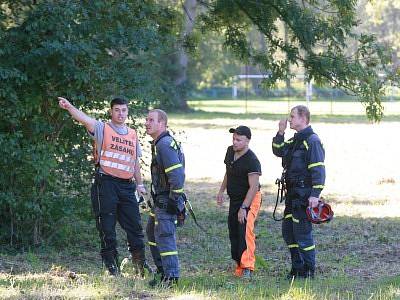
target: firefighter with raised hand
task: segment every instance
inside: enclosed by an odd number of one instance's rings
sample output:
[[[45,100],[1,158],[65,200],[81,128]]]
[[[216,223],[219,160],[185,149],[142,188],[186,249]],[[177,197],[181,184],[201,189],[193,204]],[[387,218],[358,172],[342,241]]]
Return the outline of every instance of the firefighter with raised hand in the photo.
[[[288,120],[284,119],[279,122],[279,130],[272,142],[272,150],[275,155],[282,158],[282,163],[284,170],[283,176],[287,191],[285,202],[284,216],[282,226],[282,235],[289,249],[291,256],[292,267],[287,279],[298,278],[313,278],[315,270],[315,246],[312,233],[312,223],[307,219],[306,210],[308,206],[313,207],[318,206],[320,194],[324,187],[325,179],[325,168],[324,164],[325,152],[321,142],[318,136],[313,130],[309,124],[310,120],[310,114],[309,110],[306,106],[300,105],[292,109]],[[296,131],[295,136],[286,141],[284,139],[284,135],[288,121],[290,125],[290,128]]]
[[[153,259],[157,269],[157,275],[149,283],[152,287],[159,284],[170,286],[177,283],[180,275],[180,271],[176,241],[176,233],[177,215],[184,210],[184,185],[185,177],[184,166],[185,168],[184,156],[180,145],[170,134],[167,130],[167,114],[162,110],[158,109],[154,109],[148,112],[146,120],[146,133],[152,137],[153,141],[151,142],[152,154],[151,170],[152,188],[151,192],[154,204],[147,225],[146,231]]]
[[[224,161],[226,167],[226,171],[217,196],[217,204],[222,205],[224,198],[224,192],[226,189],[230,200],[229,204],[228,225],[231,248],[231,257],[236,263],[236,267],[234,275],[246,279],[251,279],[255,266],[255,238],[254,229],[255,223],[261,204],[261,197],[259,179],[261,172],[261,165],[258,159],[254,153],[249,147],[249,143],[251,138],[251,130],[246,126],[240,126],[229,130],[233,135],[233,143],[227,149]]]
[[[111,101],[110,115],[111,122],[102,122],[90,117],[75,107],[66,99],[62,97],[58,97],[60,107],[68,111],[72,118],[84,125],[95,141],[94,153],[95,161],[95,178],[91,190],[91,199],[101,243],[101,259],[111,275],[119,275],[119,267],[115,226],[117,221],[126,232],[129,250],[132,256],[132,262],[138,275],[143,276],[146,264],[144,238],[138,204],[135,194],[136,188],[140,195],[146,193],[141,176],[139,159],[141,155],[141,150],[136,131],[125,124],[128,114],[128,100],[121,98],[116,98]]]

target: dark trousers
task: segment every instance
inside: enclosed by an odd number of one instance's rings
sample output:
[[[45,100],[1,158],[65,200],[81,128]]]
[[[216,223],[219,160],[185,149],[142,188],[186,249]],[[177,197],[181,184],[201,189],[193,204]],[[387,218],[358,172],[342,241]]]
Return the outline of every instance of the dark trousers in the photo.
[[[159,272],[164,273],[166,278],[180,278],[180,270],[178,254],[176,242],[176,228],[177,216],[167,212],[165,208],[161,208],[156,206],[152,210],[149,217],[146,230],[148,241],[154,262]]]
[[[117,256],[117,244],[115,227],[117,220],[127,235],[128,247],[131,252],[144,250],[144,237],[139,208],[135,195],[135,191],[136,187],[134,183],[106,176],[97,175],[91,190],[91,197],[93,209],[96,220],[96,226],[99,233],[101,245],[101,255],[104,261]]]
[[[308,197],[307,193],[303,194],[304,190],[297,191],[297,189],[290,191],[288,191],[284,215],[284,219],[282,223],[282,235],[290,251],[292,263],[292,270],[301,272],[306,271],[314,272],[315,268],[315,247],[312,232],[312,223],[307,219],[306,212]]]
[[[239,277],[245,268],[254,271],[255,267],[255,252],[256,248],[254,228],[255,228],[255,224],[261,205],[261,193],[257,192],[247,213],[247,218],[243,224],[239,223],[238,218],[238,211],[242,202],[237,203],[231,202],[229,209],[228,221],[229,237],[231,245],[231,258],[236,261],[237,267],[235,274]]]
[[[246,221],[242,225],[238,220],[238,211],[241,206],[235,205],[231,205],[229,209],[228,219],[228,223],[229,237],[231,245],[231,255],[232,259],[236,261],[236,263],[240,265],[242,253],[246,250],[247,247],[245,238],[246,234]]]

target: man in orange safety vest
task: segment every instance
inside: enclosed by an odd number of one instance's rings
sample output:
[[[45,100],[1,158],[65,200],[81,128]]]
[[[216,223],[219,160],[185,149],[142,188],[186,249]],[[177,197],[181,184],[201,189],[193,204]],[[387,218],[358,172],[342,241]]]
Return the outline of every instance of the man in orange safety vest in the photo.
[[[95,163],[96,167],[95,178],[91,191],[91,199],[101,243],[101,249],[100,253],[104,264],[112,276],[118,275],[119,269],[115,226],[117,220],[126,233],[129,250],[132,255],[132,262],[138,275],[143,276],[146,264],[145,253],[144,237],[138,203],[135,194],[136,189],[139,195],[146,193],[141,176],[140,163],[141,150],[136,131],[125,124],[128,114],[128,100],[121,98],[116,98],[111,101],[110,115],[112,120],[108,122],[99,121],[87,115],[72,105],[66,98],[58,97],[60,107],[68,111],[72,118],[84,125],[95,141]]]

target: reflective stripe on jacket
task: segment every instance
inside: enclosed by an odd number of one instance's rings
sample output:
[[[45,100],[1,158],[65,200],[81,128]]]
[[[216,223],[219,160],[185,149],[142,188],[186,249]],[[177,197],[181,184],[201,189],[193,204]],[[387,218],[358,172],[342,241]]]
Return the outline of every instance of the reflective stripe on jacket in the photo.
[[[154,191],[153,191],[156,195],[163,194],[168,194],[170,199],[177,199],[183,192],[185,177],[185,170],[184,172],[185,164],[184,155],[181,147],[170,134],[166,131],[159,136],[156,141],[152,142],[152,156],[151,171],[152,183]]]
[[[301,131],[295,134],[295,136],[287,141],[284,141],[284,136],[278,133],[273,139],[272,146],[273,153],[278,157],[282,157],[283,166],[286,170],[286,179],[290,185],[290,181],[304,181],[305,185],[311,187],[311,196],[315,197],[319,197],[325,183],[325,166],[324,162],[325,158],[325,151],[317,134],[315,134],[310,125]]]
[[[135,130],[128,128],[128,133],[124,135],[119,134],[115,131],[112,128],[107,122],[104,126],[104,135],[101,152],[99,163],[104,172],[112,176],[124,179],[129,179],[133,177],[136,160],[136,154],[137,136]]]

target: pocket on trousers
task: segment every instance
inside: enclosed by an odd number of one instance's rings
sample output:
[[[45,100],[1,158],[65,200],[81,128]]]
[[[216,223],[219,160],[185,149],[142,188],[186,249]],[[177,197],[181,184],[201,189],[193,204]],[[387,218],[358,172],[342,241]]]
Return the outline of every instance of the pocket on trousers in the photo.
[[[297,206],[305,208],[308,206],[308,199],[311,193],[311,189],[309,188],[296,188],[295,192],[296,200],[293,201],[298,201],[298,202],[295,206],[293,203],[293,207]]]
[[[293,201],[294,204],[296,201],[300,204],[297,204],[295,207],[293,204],[293,217],[300,220],[301,219],[307,219],[306,211],[306,207],[300,203],[302,201],[296,199],[296,200]]]
[[[158,220],[158,222],[159,222],[157,227],[159,234],[160,237],[168,237],[173,235],[175,231],[175,223],[169,220]]]
[[[157,215],[157,219],[158,223],[156,230],[158,231],[160,237],[166,237],[174,235],[176,228],[175,219],[176,221],[176,215],[171,215],[165,212],[164,212]]]

